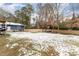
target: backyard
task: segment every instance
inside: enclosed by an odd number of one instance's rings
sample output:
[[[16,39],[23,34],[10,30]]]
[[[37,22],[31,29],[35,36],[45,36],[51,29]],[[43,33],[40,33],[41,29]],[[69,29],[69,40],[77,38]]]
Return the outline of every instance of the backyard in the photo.
[[[0,56],[79,56],[79,4],[77,3],[4,3],[0,4]]]
[[[36,33],[26,32],[9,32],[8,34],[10,35],[4,36],[0,36],[0,55],[5,56],[79,56],[79,36],[73,35],[68,35],[56,34],[50,33],[40,32]]]

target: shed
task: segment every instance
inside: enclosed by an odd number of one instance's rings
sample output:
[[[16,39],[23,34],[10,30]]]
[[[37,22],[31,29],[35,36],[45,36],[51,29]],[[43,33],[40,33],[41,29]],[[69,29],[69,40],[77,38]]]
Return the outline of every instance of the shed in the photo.
[[[7,28],[6,32],[7,31],[23,31],[24,29],[24,25],[19,23],[7,22],[5,24]]]

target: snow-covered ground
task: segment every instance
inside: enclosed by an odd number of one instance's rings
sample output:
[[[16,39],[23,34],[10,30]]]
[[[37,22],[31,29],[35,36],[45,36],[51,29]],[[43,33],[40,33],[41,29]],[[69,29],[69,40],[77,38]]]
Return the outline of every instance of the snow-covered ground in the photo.
[[[44,48],[49,45],[54,46],[54,47],[56,50],[57,51],[60,53],[60,56],[64,56],[71,55],[69,53],[73,54],[74,55],[79,55],[79,46],[77,46],[73,44],[66,43],[66,41],[70,41],[68,42],[74,41],[75,44],[75,41],[79,42],[79,36],[73,35],[67,35],[57,34],[49,33],[41,32],[43,33],[38,33],[24,32],[10,32],[9,34],[11,35],[10,38],[14,38],[18,39],[19,37],[20,39],[23,38],[27,39],[25,38],[31,39],[35,42],[38,43]],[[36,48],[39,49],[39,47]]]

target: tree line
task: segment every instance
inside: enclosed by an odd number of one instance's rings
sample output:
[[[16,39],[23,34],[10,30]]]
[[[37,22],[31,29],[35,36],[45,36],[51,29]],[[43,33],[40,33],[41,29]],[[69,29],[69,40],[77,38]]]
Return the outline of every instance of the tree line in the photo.
[[[35,10],[32,4],[27,3],[26,5],[25,3],[25,6],[21,8],[16,10],[14,15],[8,12],[3,13],[8,15],[4,16],[6,15],[0,15],[0,18],[2,18],[8,21],[19,23],[26,25],[25,26],[25,28],[35,28],[50,29],[58,29],[58,30],[62,28],[65,28],[70,29],[71,28],[72,29],[73,28],[73,24],[74,24],[78,21],[74,21],[76,18],[79,18],[79,16],[76,11],[78,11],[79,10],[78,7],[79,9],[79,4],[78,3],[74,4],[74,3],[65,4],[66,5],[70,5],[67,7],[62,6],[65,5],[62,3],[37,3],[35,8],[37,9]],[[31,15],[34,13],[38,14],[38,16],[34,19],[32,20],[37,22],[35,24],[33,27],[31,23],[30,25],[31,18]],[[68,21],[70,20],[66,21],[64,21],[62,20],[66,18],[65,14],[66,15],[67,15],[66,11],[70,11],[67,13],[70,13],[72,15],[68,17],[72,17],[71,18],[73,21]],[[66,24],[70,24],[71,26],[70,27],[66,26]],[[3,11],[5,11],[4,9]]]

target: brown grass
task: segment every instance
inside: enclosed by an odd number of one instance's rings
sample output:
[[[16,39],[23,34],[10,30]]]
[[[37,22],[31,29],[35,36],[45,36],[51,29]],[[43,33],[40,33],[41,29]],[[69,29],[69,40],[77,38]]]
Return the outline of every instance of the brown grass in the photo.
[[[77,56],[77,52],[73,50],[73,51],[68,52],[70,56]]]
[[[79,47],[79,41],[71,40],[66,40],[65,43],[72,45],[74,45],[78,47]]]
[[[22,55],[24,53],[22,52],[20,54],[19,49],[21,49],[21,47],[28,49],[31,48],[32,45],[31,45],[30,40],[29,41],[28,40],[25,40],[23,39],[24,40],[20,39],[20,40],[10,41],[10,40],[6,39],[6,37],[2,37],[0,38],[0,57],[2,55],[2,56],[16,56],[19,55],[19,54]],[[15,44],[17,43],[18,45],[13,46]],[[6,47],[6,45],[9,45],[9,47]],[[12,46],[13,46],[13,47]]]
[[[66,40],[65,43],[71,45],[75,45],[73,46],[79,47],[79,41],[71,40]],[[68,53],[69,53],[70,56],[74,56],[78,55],[77,52],[76,50],[75,52],[76,47],[75,49],[71,48]]]
[[[0,39],[0,56],[16,56],[20,55],[21,56],[26,55],[31,56],[35,55],[46,56],[58,56],[59,54],[55,49],[53,46],[48,46],[46,49],[46,50],[41,49],[41,46],[39,49],[41,50],[37,50],[37,48],[34,48],[35,45],[40,46],[39,42],[38,45],[34,43],[31,39],[20,39],[16,40],[18,39],[12,40],[7,39],[7,37],[1,36]],[[7,45],[9,46],[6,46]]]
[[[60,54],[53,48],[55,47],[50,46],[49,45],[45,51],[41,50],[41,55],[46,56],[58,56]]]

